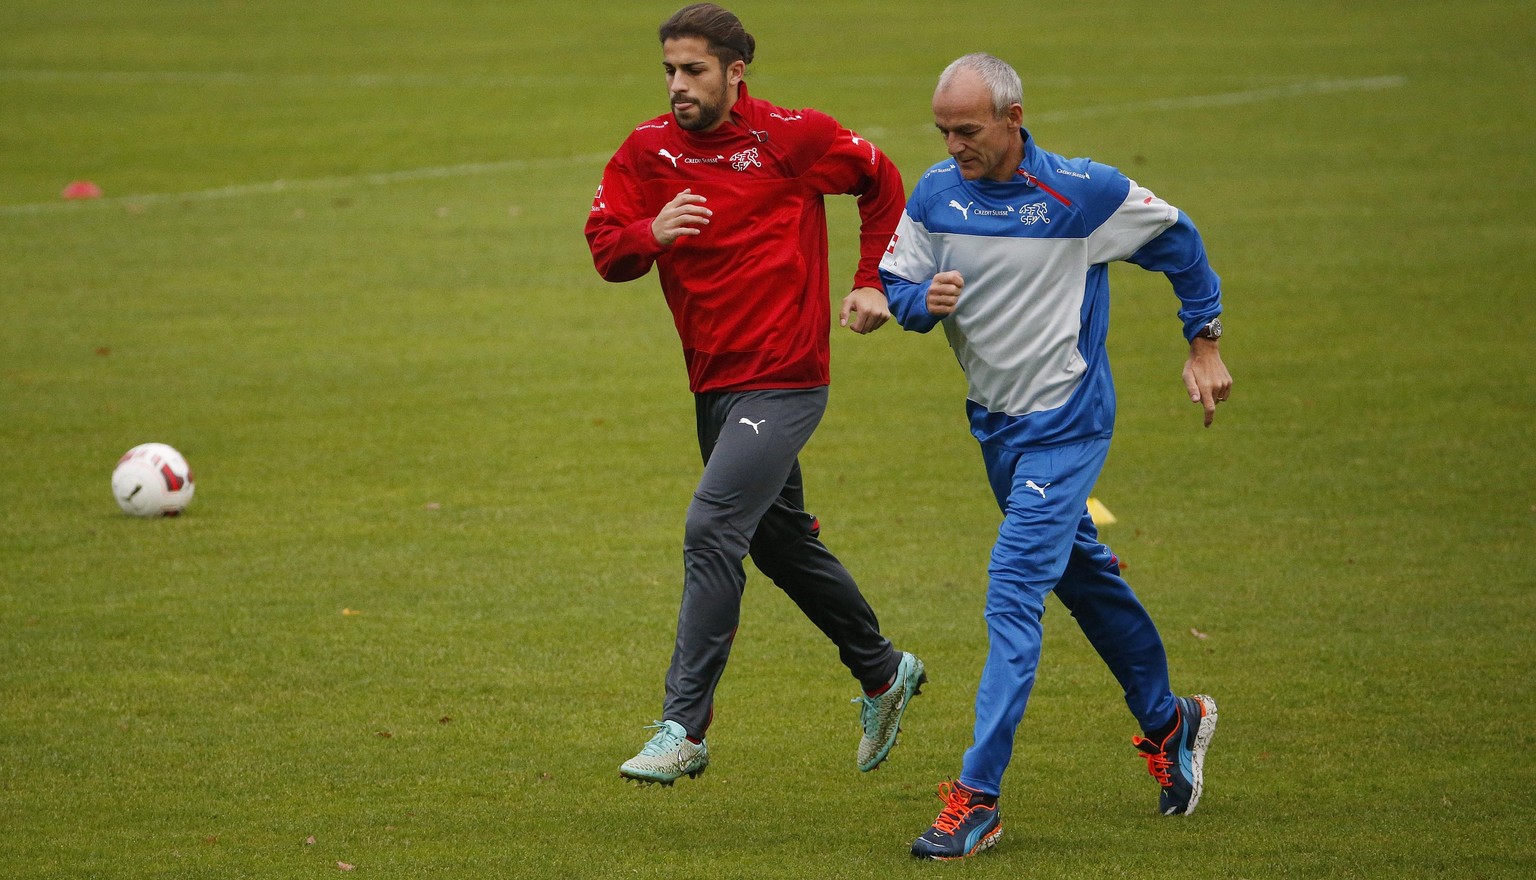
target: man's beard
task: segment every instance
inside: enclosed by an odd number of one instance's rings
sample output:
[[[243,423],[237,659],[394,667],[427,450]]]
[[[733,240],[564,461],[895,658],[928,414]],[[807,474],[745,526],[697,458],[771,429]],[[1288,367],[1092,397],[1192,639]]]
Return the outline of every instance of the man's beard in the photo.
[[[674,107],[674,116],[680,128],[690,131],[701,131],[711,128],[722,119],[725,113],[725,97],[721,96],[720,101],[711,103],[699,98],[695,103],[693,114],[686,120],[680,116]]]

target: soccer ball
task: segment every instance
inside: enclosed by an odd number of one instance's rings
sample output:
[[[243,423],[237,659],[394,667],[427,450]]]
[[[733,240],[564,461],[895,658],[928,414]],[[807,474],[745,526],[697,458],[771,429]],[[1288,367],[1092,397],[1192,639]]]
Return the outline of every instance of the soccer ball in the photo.
[[[195,488],[193,474],[186,460],[176,449],[161,443],[146,443],[132,448],[121,457],[112,475],[112,491],[119,505],[126,514],[143,517],[175,516],[181,513],[191,501]]]

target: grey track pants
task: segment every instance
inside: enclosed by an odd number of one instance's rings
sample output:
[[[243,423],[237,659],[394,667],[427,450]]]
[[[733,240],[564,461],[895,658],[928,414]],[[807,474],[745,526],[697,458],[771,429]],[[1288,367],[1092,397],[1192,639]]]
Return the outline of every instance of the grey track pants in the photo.
[[[706,466],[687,513],[684,542],[684,587],[673,656],[666,680],[664,718],[682,723],[690,736],[703,737],[713,716],[713,695],[725,667],[740,616],[741,600],[746,580],[743,561],[747,557],[797,604],[804,614],[837,646],[841,661],[866,689],[874,689],[893,677],[901,658],[879,631],[877,617],[840,561],[820,542],[818,521],[805,510],[798,456],[821,419],[828,401],[827,388],[706,393],[695,395],[699,446]]]

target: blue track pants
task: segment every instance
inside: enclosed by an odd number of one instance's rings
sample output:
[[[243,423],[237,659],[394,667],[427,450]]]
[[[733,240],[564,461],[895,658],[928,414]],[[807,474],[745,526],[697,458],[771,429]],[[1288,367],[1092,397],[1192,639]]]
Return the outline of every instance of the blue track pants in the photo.
[[[973,745],[965,752],[960,782],[976,790],[998,796],[1039,663],[1045,597],[1054,590],[1123,688],[1127,705],[1144,731],[1155,729],[1171,721],[1177,703],[1170,687],[1165,650],[1154,623],[1119,572],[1118,561],[1100,541],[1085,504],[1108,455],[1108,437],[1080,443],[1023,451],[982,446],[989,481],[1005,515],[991,557],[985,614],[990,648],[978,687]]]

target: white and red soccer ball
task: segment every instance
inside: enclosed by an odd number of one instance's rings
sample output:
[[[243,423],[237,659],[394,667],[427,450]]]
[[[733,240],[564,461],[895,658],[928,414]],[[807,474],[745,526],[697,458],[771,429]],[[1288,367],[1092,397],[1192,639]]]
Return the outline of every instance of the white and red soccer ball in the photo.
[[[146,443],[132,448],[121,457],[112,475],[112,491],[119,505],[126,514],[142,517],[178,516],[191,501],[195,488],[193,474],[186,460],[175,448],[161,443]]]

